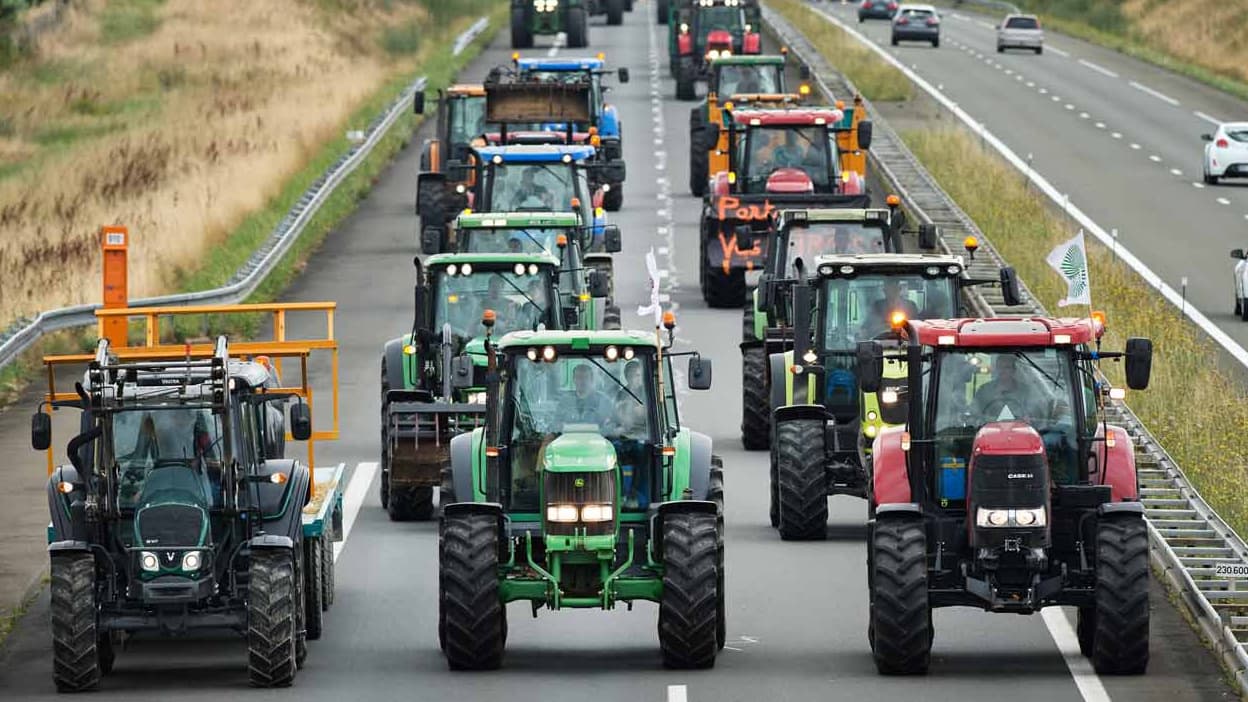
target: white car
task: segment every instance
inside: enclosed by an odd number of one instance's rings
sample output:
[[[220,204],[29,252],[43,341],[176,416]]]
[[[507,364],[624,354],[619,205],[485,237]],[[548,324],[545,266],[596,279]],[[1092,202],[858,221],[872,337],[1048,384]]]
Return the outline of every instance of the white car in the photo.
[[[1011,14],[1006,16],[996,28],[996,49],[998,53],[1003,53],[1007,48],[1028,49],[1040,55],[1043,51],[1044,33],[1039,20],[1035,15]]]
[[[1223,123],[1213,134],[1202,134],[1202,138],[1205,142],[1203,166],[1203,179],[1206,184],[1217,184],[1220,178],[1231,177],[1248,177],[1248,122]]]

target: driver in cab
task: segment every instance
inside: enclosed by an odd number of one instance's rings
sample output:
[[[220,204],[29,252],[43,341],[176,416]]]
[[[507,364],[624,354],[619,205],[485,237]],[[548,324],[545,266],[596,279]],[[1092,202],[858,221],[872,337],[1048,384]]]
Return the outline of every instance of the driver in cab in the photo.
[[[1021,379],[1017,358],[1012,355],[1001,355],[996,357],[992,369],[993,379],[981,386],[975,393],[972,403],[972,412],[988,421],[1004,421],[1013,419],[1034,421],[1048,416],[1049,412],[1045,411],[1044,403],[1034,387]]]
[[[581,363],[575,367],[573,373],[574,391],[569,395],[565,395],[560,405],[559,415],[564,424],[588,424],[603,427],[614,414],[613,403],[596,386],[593,369],[587,364]]]
[[[866,322],[863,325],[861,338],[869,339],[891,329],[891,318],[893,314],[900,311],[905,314],[906,319],[916,319],[920,313],[917,307],[907,296],[903,295],[901,282],[895,279],[885,279],[883,286],[883,297],[874,301],[871,305]]]

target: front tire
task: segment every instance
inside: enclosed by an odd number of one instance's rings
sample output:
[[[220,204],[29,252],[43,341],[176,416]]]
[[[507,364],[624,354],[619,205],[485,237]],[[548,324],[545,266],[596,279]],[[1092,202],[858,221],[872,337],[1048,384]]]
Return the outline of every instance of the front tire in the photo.
[[[669,24],[670,4],[670,0],[657,0],[657,5],[656,20],[658,25],[665,25]]]
[[[296,654],[298,631],[298,595],[293,551],[280,549],[263,549],[251,551],[250,579],[248,591],[248,644],[250,684],[254,687],[286,687],[292,684],[297,671]]]
[[[397,487],[391,486],[387,510],[390,520],[398,522],[413,521],[426,521],[432,518],[435,510],[434,501],[434,487],[430,486],[404,487]]]
[[[569,48],[583,48],[588,46],[588,15],[586,9],[581,7],[568,8],[567,15],[567,42]]]
[[[305,565],[304,599],[305,605],[305,627],[307,640],[316,640],[321,637],[323,630],[323,618],[326,607],[325,600],[325,550],[321,538],[304,540]]]
[[[1090,661],[1098,674],[1136,675],[1145,673],[1149,658],[1149,589],[1148,538],[1146,524],[1142,518],[1102,518],[1097,528],[1096,545],[1096,597]]]
[[[451,670],[492,670],[501,666],[505,646],[506,628],[506,611],[498,596],[498,522],[492,515],[464,514],[444,517],[444,526],[439,545],[441,594],[439,615],[445,654]]]
[[[746,284],[744,271],[740,269],[731,269],[726,273],[720,268],[706,270],[707,263],[703,261],[701,265],[704,267],[703,296],[708,305],[713,308],[731,308],[741,306],[746,296]]]
[[[795,419],[777,423],[775,440],[777,463],[776,467],[779,501],[779,531],[783,540],[822,540],[826,538],[828,514],[826,481],[824,461],[824,425],[821,420]]]
[[[770,445],[770,389],[764,381],[767,370],[767,358],[765,348],[760,345],[742,349],[743,410],[741,427],[743,447],[748,451],[767,450]]]
[[[604,209],[609,212],[617,212],[622,208],[624,196],[623,186],[622,182],[617,184],[612,184],[609,190],[604,193],[603,204]]]
[[[726,605],[725,566],[724,485],[722,459],[718,456],[712,456],[712,465],[710,473],[708,491],[708,500],[716,504],[718,508],[717,527],[717,555],[716,559],[717,577],[717,613],[716,618],[717,642],[717,650],[722,650],[726,644]]]
[[[691,101],[696,99],[695,76],[695,68],[692,64],[692,59],[688,58],[680,58],[677,66],[676,85],[676,99],[683,101]]]
[[[664,666],[681,670],[713,667],[718,647],[719,596],[718,591],[718,532],[715,515],[700,513],[674,513],[664,518],[663,555],[665,568],[659,615],[659,636]]]
[[[513,9],[511,16],[511,44],[513,49],[524,49],[533,47],[533,36],[525,22],[524,12]]]
[[[51,615],[51,629],[53,644],[53,673],[57,692],[80,692],[97,687],[103,674],[99,633],[97,619],[97,606],[95,585],[96,573],[94,556],[90,553],[66,552],[52,554],[50,567]]]
[[[869,633],[877,670],[884,675],[924,674],[928,671],[933,631],[927,585],[926,538],[922,518],[894,518],[874,523],[871,542],[869,585],[871,599]]]
[[[612,26],[617,26],[623,24],[623,15],[625,11],[625,0],[607,0],[606,5],[607,25]]]

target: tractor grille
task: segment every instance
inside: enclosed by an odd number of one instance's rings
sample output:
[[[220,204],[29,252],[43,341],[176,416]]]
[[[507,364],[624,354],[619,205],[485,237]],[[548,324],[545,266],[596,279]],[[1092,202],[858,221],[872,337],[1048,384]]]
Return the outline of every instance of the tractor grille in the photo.
[[[616,506],[616,470],[608,471],[580,473],[565,473],[545,472],[543,486],[546,506],[559,505],[575,505],[578,510],[587,505],[611,505],[614,513]],[[546,524],[547,533],[557,535],[570,535],[578,532],[590,535],[610,534],[614,528],[614,519],[602,522],[557,522],[546,520],[544,512],[543,517]]]
[[[205,532],[207,518],[203,509],[197,506],[180,504],[162,504],[141,509],[136,517],[136,532],[140,541],[138,545],[146,547],[183,547],[199,545]]]

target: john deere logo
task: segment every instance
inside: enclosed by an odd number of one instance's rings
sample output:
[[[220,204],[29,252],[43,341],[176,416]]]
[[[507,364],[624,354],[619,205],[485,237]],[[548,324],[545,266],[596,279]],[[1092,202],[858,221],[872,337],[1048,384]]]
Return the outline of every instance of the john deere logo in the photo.
[[[574,487],[578,488],[584,488],[585,484],[585,480],[582,478],[577,478],[574,482]]]

